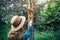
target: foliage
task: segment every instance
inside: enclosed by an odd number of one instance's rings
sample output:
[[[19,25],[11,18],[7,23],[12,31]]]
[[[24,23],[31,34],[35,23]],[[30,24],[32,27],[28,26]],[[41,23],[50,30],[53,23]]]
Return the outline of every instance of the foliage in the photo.
[[[41,24],[44,29],[43,25],[47,26],[46,27],[50,26],[51,28],[51,25],[53,29],[53,25],[55,28],[55,24],[56,25],[60,24],[59,21],[60,23],[60,16],[59,9],[60,11],[59,7],[60,9],[60,4],[59,6],[60,2],[56,0],[52,0],[46,4],[42,5],[44,7],[39,6],[39,8],[35,8],[35,12],[34,10],[35,16],[35,23],[38,23],[34,25],[37,27],[37,26],[40,27],[41,27]],[[57,24],[57,23],[58,23],[59,24]]]
[[[42,6],[39,6],[39,8],[35,8],[34,14],[35,13],[35,19],[34,20],[35,20],[34,26],[36,30],[35,30],[34,40],[60,40],[60,37],[59,34],[60,34],[60,30],[59,29],[60,29],[60,5],[59,5],[60,4],[60,1],[59,0],[51,0],[50,2],[47,3],[47,4],[44,4]],[[59,38],[58,38],[59,37]]]
[[[43,32],[36,31],[34,36],[34,40],[60,40],[60,31],[55,31],[57,32],[53,31],[41,31]]]
[[[22,7],[20,3],[19,2],[20,0],[19,1],[15,0],[16,1],[12,0],[14,1],[10,0],[4,0],[0,1],[1,2],[3,3],[0,3],[1,4],[0,7],[0,20],[1,20],[6,23],[8,23],[6,24],[10,23],[11,16],[12,17],[15,15],[21,15],[21,12],[22,8],[20,7]]]
[[[0,29],[0,40],[8,40],[7,35],[10,29],[10,25],[5,24],[1,24]]]

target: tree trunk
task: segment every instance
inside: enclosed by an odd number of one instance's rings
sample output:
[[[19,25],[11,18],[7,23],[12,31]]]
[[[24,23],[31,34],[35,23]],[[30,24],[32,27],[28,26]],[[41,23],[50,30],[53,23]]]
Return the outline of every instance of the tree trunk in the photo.
[[[31,20],[33,21],[33,0],[28,0],[27,11],[28,11],[28,23]],[[33,29],[33,32],[31,38],[29,40],[34,40],[34,29]],[[32,23],[32,24],[34,24]],[[33,28],[35,28],[33,27]]]

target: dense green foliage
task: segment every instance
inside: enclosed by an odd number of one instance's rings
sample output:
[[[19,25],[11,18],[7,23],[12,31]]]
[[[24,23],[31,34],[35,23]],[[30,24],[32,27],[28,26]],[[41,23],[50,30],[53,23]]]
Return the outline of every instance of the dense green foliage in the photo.
[[[49,26],[53,28],[59,26],[60,22],[59,24],[60,20],[60,4],[59,6],[60,2],[57,0],[53,0],[44,5],[42,5],[43,7],[36,8],[34,12],[35,14],[35,23],[38,23],[35,25],[39,27],[36,28],[42,27],[45,28],[43,27],[48,27]],[[52,28],[52,30],[53,30],[53,29]]]
[[[34,9],[34,40],[60,40],[60,1],[58,0],[52,0],[50,1],[45,4],[45,3],[39,6]],[[11,17],[17,14],[18,15],[23,15],[27,17],[27,13],[25,8],[24,11],[21,3],[20,5],[20,2],[16,0],[15,1],[13,0],[14,1],[8,0],[4,0],[0,1],[0,40],[7,40],[7,36],[8,32],[10,29],[10,21]],[[25,27],[27,26],[27,22],[26,20]],[[23,9],[24,12],[22,12]]]
[[[60,1],[59,0],[51,0],[50,2],[47,3],[47,4],[44,4],[45,5],[39,6],[39,8],[35,8],[34,14],[35,13],[35,27],[37,29],[37,31],[35,31],[35,36],[34,36],[35,40],[60,40],[60,35],[59,34],[60,34],[60,5],[59,4],[60,4]],[[39,31],[38,30],[39,30]],[[38,31],[38,32],[37,32]]]

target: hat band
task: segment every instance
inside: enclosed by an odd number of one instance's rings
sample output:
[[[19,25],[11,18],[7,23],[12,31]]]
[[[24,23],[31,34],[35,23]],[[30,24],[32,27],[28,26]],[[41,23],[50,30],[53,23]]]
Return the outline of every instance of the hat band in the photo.
[[[15,24],[11,24],[15,27],[17,27],[19,24],[20,26],[20,24],[22,20],[21,18],[20,21],[17,25],[15,23],[16,26],[13,25]]]

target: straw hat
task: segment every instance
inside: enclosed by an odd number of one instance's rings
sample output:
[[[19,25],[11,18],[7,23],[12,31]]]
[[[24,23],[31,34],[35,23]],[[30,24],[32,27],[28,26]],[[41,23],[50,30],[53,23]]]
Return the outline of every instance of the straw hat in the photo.
[[[25,22],[26,18],[24,16],[20,16],[16,15],[12,17],[11,22],[11,29],[15,31],[16,31],[22,28]]]

